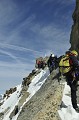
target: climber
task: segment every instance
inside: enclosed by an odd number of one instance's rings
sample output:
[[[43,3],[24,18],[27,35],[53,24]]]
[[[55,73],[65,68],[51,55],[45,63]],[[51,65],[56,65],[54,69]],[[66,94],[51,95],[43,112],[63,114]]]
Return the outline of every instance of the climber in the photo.
[[[73,108],[78,112],[79,112],[79,107],[77,105],[77,97],[76,93],[77,89],[77,81],[78,83],[77,79],[76,74],[75,74],[79,67],[78,61],[77,58],[78,54],[75,50],[71,50],[73,51],[66,52],[66,56],[69,57],[69,63],[68,63],[68,59],[67,59],[63,61],[66,61],[67,60],[67,65],[69,66],[64,66],[62,67],[66,68],[66,69],[64,69],[65,73],[62,75],[66,76],[66,80],[68,85],[70,86],[71,90],[71,100]],[[68,67],[68,71],[66,71],[66,70]]]
[[[47,64],[49,68],[50,74],[53,70],[54,68],[55,70],[55,58],[54,54],[51,54],[47,62]]]

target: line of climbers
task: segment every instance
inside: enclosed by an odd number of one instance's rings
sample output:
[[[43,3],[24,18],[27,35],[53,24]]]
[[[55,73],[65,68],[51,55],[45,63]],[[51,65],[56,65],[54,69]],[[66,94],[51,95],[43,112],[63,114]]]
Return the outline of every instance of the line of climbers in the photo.
[[[59,63],[61,57],[57,58],[57,56],[53,54],[50,54],[49,58],[47,55],[45,58],[40,57],[36,59],[36,62],[35,67],[39,69],[42,68],[43,69],[47,66],[48,66],[50,73],[55,69],[58,67]]]
[[[76,93],[79,79],[79,63],[77,59],[78,55],[77,51],[75,50],[70,50],[72,51],[68,50],[70,51],[66,51],[65,55],[63,55],[58,58],[53,54],[51,54],[47,62],[47,63],[50,73],[50,75],[52,71],[58,67],[59,67],[59,76],[63,76],[61,75],[65,76],[67,84],[70,86],[71,90],[71,100],[73,108],[77,111],[75,112],[79,112],[79,108],[77,104],[77,97]]]
[[[67,51],[65,55],[61,57],[61,59],[59,63],[59,70],[60,74],[66,77],[66,81],[69,86],[70,86],[71,90],[71,100],[73,108],[78,112],[79,112],[79,108],[77,104],[77,97],[76,93],[78,85],[79,77],[79,63],[77,59],[78,54],[76,50],[70,50],[72,51]]]
[[[36,59],[36,63],[35,67],[39,69],[42,68],[43,69],[47,66],[48,66],[50,73],[55,69],[58,67],[58,60],[57,56],[56,56],[53,54],[51,54],[48,58],[48,56],[44,58],[41,57]]]

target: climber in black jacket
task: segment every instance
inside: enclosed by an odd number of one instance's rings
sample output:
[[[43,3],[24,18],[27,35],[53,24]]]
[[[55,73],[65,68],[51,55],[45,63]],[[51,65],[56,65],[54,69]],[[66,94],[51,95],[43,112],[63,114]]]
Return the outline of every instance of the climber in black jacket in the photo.
[[[47,62],[47,64],[49,68],[50,74],[53,70],[54,68],[55,70],[55,58],[54,54],[51,54]]]

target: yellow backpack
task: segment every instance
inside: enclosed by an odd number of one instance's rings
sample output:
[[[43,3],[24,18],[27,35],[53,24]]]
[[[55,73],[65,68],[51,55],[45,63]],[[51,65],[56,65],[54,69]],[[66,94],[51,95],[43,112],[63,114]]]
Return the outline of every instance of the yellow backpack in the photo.
[[[59,63],[59,69],[60,73],[64,74],[70,71],[71,69],[71,67],[69,61],[69,56],[66,56],[66,55],[62,57]]]

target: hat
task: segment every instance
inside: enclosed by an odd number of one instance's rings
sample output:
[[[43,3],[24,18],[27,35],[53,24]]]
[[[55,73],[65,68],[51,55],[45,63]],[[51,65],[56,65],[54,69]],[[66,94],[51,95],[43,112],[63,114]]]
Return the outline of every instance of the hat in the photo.
[[[76,50],[72,50],[71,52],[74,56],[78,56],[78,52]]]
[[[54,57],[54,54],[52,54],[52,57]]]

